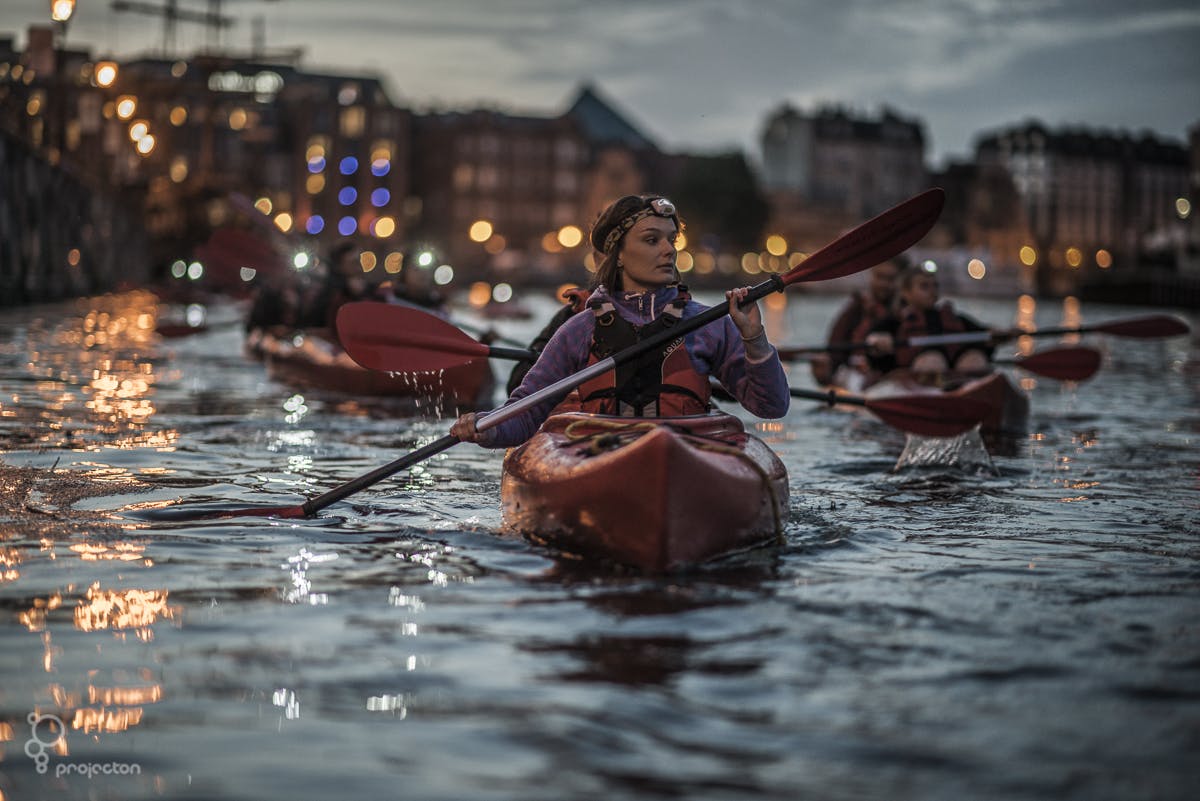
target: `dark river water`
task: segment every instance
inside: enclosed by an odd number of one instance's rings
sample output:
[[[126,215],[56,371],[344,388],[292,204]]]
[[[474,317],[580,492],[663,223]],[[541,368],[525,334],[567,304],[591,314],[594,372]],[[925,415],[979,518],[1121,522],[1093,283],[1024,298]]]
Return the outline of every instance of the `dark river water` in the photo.
[[[563,558],[500,530],[500,454],[462,445],[303,521],[253,518],[149,522],[141,511],[177,501],[291,505],[369,471],[446,432],[447,419],[274,384],[260,363],[244,357],[234,307],[211,308],[208,333],[168,341],[152,333],[160,309],[148,293],[0,312],[0,799],[656,799],[1194,799],[1200,796],[1200,354],[1195,336],[1159,341],[1087,337],[1106,354],[1099,374],[1079,386],[1022,376],[1033,401],[1029,432],[972,470],[945,467],[893,470],[905,437],[872,419],[795,402],[787,418],[755,429],[787,463],[792,493],[784,543],[670,576],[641,576]],[[795,293],[768,314],[773,340],[797,345],[819,341],[841,298]],[[1045,328],[1070,317],[1092,323],[1148,310],[1042,302],[1019,313]],[[971,300],[962,307],[990,324],[1009,326],[1020,316],[1014,302]],[[499,324],[521,340],[537,329],[553,302],[531,297],[535,320]],[[811,387],[806,369],[796,367],[792,383]]]

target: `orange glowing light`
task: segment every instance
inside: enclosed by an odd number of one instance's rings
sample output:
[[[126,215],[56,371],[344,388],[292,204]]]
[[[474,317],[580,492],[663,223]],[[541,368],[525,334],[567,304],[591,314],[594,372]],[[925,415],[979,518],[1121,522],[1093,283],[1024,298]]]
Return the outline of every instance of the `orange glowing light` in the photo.
[[[477,308],[481,308],[487,305],[492,296],[492,287],[486,282],[480,281],[472,284],[468,293],[468,301],[470,305]]]
[[[765,244],[767,252],[774,256],[782,256],[787,252],[788,248],[786,240],[781,236],[777,234],[773,234],[767,237]]]
[[[492,235],[494,230],[491,222],[482,219],[474,222],[470,227],[468,235],[472,241],[480,243],[486,242]]]
[[[375,221],[373,228],[374,235],[380,239],[390,237],[395,233],[396,227],[395,220],[389,216],[384,216]]]
[[[52,0],[51,5],[51,17],[54,22],[67,22],[71,17],[74,11],[76,3],[75,0]]]
[[[504,251],[507,245],[506,238],[498,234],[494,234],[486,243],[484,247],[485,251],[492,255],[496,255]]]
[[[1112,265],[1113,261],[1111,253],[1105,249],[1099,249],[1095,255],[1095,260],[1098,267],[1102,269],[1109,269]]]
[[[97,62],[94,73],[95,82],[98,87],[110,87],[116,80],[118,73],[118,66],[115,62],[109,61]]]
[[[572,248],[577,246],[583,241],[583,233],[577,226],[571,225],[565,225],[557,232],[557,241],[565,248]]]
[[[137,102],[135,97],[128,95],[118,97],[115,108],[118,118],[122,120],[127,120],[133,116],[137,108]]]
[[[1037,251],[1032,247],[1027,245],[1021,247],[1019,253],[1020,262],[1027,266],[1033,266],[1037,260]]]

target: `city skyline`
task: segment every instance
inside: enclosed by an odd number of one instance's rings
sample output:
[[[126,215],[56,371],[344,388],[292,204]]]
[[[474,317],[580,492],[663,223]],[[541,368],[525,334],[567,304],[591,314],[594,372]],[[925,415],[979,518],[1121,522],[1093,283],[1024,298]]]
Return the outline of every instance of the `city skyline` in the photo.
[[[857,113],[876,114],[884,105],[923,122],[931,165],[970,157],[978,135],[1034,118],[1052,127],[1080,126],[1185,139],[1189,127],[1200,121],[1200,49],[1193,46],[1200,31],[1200,10],[1189,3],[1159,0],[1130,7],[1110,0],[1008,3],[987,0],[910,0],[892,3],[852,2],[836,4],[759,0],[738,3],[713,0],[662,0],[654,4],[536,0],[438,2],[421,0],[394,7],[353,0],[331,5],[317,0],[225,0],[219,8],[237,22],[222,34],[221,45],[241,54],[250,50],[253,18],[262,17],[267,51],[304,47],[302,68],[312,71],[372,72],[382,75],[394,102],[418,109],[492,107],[515,113],[559,113],[584,83],[592,84],[663,148],[673,151],[714,151],[739,147],[757,161],[761,128],[769,114],[785,102],[807,110],[822,104],[844,105]],[[162,19],[81,1],[69,26],[67,45],[118,58],[157,53],[163,42]],[[45,0],[0,0],[4,30],[23,43],[27,27],[50,21]],[[212,41],[212,31],[182,20],[176,25],[176,55],[189,55]],[[196,0],[179,4],[181,9],[203,13],[210,5]]]

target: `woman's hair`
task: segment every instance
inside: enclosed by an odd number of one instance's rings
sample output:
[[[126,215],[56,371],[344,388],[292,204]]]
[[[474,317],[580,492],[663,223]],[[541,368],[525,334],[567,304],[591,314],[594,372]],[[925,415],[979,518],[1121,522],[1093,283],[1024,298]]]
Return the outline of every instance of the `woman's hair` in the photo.
[[[622,272],[618,265],[619,255],[628,231],[621,232],[616,241],[606,252],[604,246],[610,235],[630,216],[648,207],[649,201],[661,198],[661,195],[627,195],[614,202],[601,212],[593,225],[590,235],[590,240],[599,260],[590,284],[591,290],[602,284],[610,291],[614,292],[623,289]],[[678,230],[682,231],[683,224],[676,213],[670,216],[675,222]]]
[[[936,274],[929,272],[922,264],[912,264],[902,269],[898,278],[898,286],[901,292],[909,289],[918,277],[930,276],[936,280]]]

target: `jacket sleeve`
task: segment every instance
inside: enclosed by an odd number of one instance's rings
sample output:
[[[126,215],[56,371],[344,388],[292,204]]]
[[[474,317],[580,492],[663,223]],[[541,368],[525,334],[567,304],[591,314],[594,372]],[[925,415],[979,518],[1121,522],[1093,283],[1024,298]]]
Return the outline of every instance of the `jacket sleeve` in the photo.
[[[589,349],[594,321],[591,313],[572,316],[553,334],[539,357],[507,400],[506,405],[526,397],[587,366]],[[490,448],[503,448],[516,446],[530,438],[563,397],[553,397],[539,403],[519,415],[483,432],[479,440],[480,445]]]
[[[699,332],[695,346],[700,353],[710,349],[713,355],[711,374],[751,413],[764,419],[776,419],[785,416],[790,406],[790,394],[786,375],[777,351],[773,345],[770,357],[758,362],[748,362],[740,333],[730,317],[725,317],[718,323],[711,324]]]

